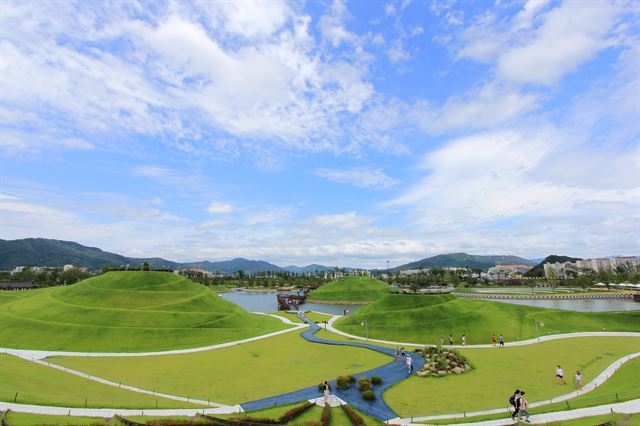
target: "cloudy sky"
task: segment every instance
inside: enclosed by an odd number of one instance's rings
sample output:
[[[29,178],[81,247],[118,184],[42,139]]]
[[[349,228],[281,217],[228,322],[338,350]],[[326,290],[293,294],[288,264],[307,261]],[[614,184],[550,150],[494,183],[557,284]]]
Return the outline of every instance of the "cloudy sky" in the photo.
[[[585,257],[616,254],[639,255],[640,181],[640,35],[638,2],[578,1],[326,1],[290,2],[241,0],[188,2],[3,1],[1,7],[0,238],[42,237],[69,240],[132,256],[160,256],[174,260],[222,260],[240,256],[283,264],[325,263],[345,266],[384,267],[441,253],[512,254],[536,259],[554,253]]]

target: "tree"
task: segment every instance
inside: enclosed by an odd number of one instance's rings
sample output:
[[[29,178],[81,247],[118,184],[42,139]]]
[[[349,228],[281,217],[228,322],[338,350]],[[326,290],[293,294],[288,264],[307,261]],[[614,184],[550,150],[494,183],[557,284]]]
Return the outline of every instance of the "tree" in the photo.
[[[150,265],[149,263],[145,261],[142,266],[142,270],[145,271],[149,271],[150,269]]]
[[[554,290],[557,285],[556,273],[555,269],[551,268],[549,268],[548,271],[547,281],[550,287]]]

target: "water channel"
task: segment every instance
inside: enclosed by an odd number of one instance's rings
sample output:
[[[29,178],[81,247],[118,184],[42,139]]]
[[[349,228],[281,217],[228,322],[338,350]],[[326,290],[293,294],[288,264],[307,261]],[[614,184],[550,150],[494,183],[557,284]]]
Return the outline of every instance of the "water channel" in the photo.
[[[590,299],[560,300],[530,300],[500,299],[502,300],[491,300],[498,303],[508,303],[546,308],[590,312],[622,311],[635,310],[640,310],[640,303],[629,299]],[[243,291],[220,293],[221,297],[237,304],[249,311],[258,312],[272,312],[278,310],[276,294],[289,294],[289,292],[263,291]],[[334,305],[310,303],[303,303],[300,308],[306,311],[316,311],[335,315],[343,313],[345,309],[353,312],[362,307],[362,305]]]
[[[260,291],[237,291],[225,293],[220,293],[220,296],[229,301],[236,303],[248,311],[257,312],[273,312],[278,310],[277,300],[276,295],[281,294],[289,294],[292,292]],[[309,311],[316,311],[334,315],[343,314],[345,309],[354,312],[363,305],[336,305],[309,303],[305,303],[300,306],[300,310]]]

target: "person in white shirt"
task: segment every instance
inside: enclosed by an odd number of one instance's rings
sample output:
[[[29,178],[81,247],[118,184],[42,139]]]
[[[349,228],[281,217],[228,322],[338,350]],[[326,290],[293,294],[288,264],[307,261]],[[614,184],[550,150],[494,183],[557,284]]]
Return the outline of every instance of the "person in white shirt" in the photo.
[[[558,379],[559,383],[564,384],[566,385],[566,381],[564,379],[564,372],[560,365],[558,363],[556,371],[556,378]]]
[[[574,378],[574,384],[575,382],[576,387],[581,387],[583,380],[580,371],[576,371]]]
[[[466,344],[466,335],[463,334],[462,337],[462,345],[465,346]]]
[[[518,408],[518,421],[519,421],[524,413],[525,417],[525,421],[529,423],[530,422],[529,418],[530,416],[528,412],[528,403],[524,396],[526,392],[522,391],[521,391],[519,399]]]
[[[408,373],[411,374],[413,369],[412,363],[412,359],[410,355],[408,353],[407,355],[406,362],[408,370]]]

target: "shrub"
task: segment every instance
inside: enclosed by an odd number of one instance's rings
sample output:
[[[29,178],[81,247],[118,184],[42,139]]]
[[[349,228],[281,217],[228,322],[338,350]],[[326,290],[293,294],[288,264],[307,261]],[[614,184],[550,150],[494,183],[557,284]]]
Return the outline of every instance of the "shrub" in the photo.
[[[307,401],[299,406],[293,408],[284,413],[279,419],[280,423],[284,424],[296,418],[308,410],[316,404]]]
[[[376,399],[376,397],[374,393],[371,390],[367,390],[362,393],[362,395],[363,399],[367,401],[372,401]]]
[[[337,389],[341,389],[344,390],[349,388],[350,384],[349,380],[347,376],[339,376],[336,380],[336,385]]]
[[[347,375],[349,383],[355,383],[356,381],[355,377],[352,375]]]
[[[329,425],[331,421],[331,415],[330,408],[328,404],[326,404],[323,408],[322,414],[321,417],[321,422],[322,426],[329,426]]]
[[[372,377],[371,381],[373,385],[378,385],[382,383],[382,379],[378,376],[373,376],[375,377]]]
[[[365,423],[361,416],[360,416],[349,406],[345,404],[346,405],[341,405],[341,407],[345,413],[349,418],[353,426],[365,426]]]
[[[358,388],[361,392],[369,390],[371,390],[372,386],[370,377],[361,377],[358,382]]]

